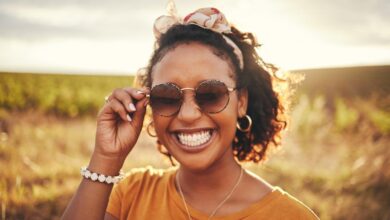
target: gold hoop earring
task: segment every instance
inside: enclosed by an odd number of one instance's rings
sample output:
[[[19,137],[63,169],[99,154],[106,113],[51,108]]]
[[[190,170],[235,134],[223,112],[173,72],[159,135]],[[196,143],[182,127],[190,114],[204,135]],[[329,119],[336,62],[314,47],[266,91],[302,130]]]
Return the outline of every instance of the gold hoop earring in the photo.
[[[150,132],[150,127],[154,125],[152,125],[153,123],[153,121],[151,121],[147,126],[146,131],[149,136],[153,137],[157,137],[157,134],[152,134],[151,130]]]
[[[239,121],[238,120],[236,126],[238,130],[245,133],[250,131],[252,126],[252,120],[249,115],[244,115],[246,116],[242,118],[246,118],[247,122],[244,124],[248,124],[246,128],[242,128]]]

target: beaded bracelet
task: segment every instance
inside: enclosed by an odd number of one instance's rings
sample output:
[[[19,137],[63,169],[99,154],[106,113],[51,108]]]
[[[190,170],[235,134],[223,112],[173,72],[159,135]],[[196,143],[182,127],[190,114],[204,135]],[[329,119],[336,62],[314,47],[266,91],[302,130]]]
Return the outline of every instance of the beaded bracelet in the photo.
[[[122,171],[119,172],[121,173],[117,176],[108,176],[106,175],[93,172],[87,169],[87,167],[82,167],[81,170],[81,174],[84,178],[89,179],[93,181],[98,181],[102,183],[112,184],[116,184],[117,183],[124,178],[124,175]]]

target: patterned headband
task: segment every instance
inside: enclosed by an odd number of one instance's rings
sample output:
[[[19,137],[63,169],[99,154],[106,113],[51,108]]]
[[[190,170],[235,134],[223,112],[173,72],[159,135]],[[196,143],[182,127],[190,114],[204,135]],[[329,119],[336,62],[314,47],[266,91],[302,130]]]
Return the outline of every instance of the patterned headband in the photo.
[[[208,29],[221,34],[225,40],[229,45],[233,47],[235,53],[239,61],[240,69],[243,70],[244,63],[243,62],[243,55],[241,51],[237,45],[228,37],[222,33],[231,33],[231,27],[225,17],[218,9],[214,8],[201,8],[192,13],[188,14],[183,20],[175,15],[165,15],[158,17],[155,21],[153,29],[156,39],[159,39],[163,33],[165,33],[171,27],[176,24],[183,24],[187,25],[192,24],[196,25],[205,29]]]

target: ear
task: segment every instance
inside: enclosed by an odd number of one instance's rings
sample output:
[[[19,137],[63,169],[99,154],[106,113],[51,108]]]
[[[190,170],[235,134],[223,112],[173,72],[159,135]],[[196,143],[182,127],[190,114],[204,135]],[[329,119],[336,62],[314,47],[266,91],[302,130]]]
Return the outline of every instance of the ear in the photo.
[[[245,88],[238,90],[238,117],[241,118],[245,116],[247,111],[248,99],[248,90]]]

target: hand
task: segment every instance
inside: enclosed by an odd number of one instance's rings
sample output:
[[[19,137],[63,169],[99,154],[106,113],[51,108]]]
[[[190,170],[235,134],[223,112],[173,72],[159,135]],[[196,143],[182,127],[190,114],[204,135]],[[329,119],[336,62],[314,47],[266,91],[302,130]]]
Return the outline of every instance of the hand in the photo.
[[[138,90],[133,88],[122,88],[118,89],[115,89],[109,97],[106,103],[99,113],[97,119],[97,126],[95,148],[94,154],[111,159],[119,159],[123,162],[136,143],[142,128],[147,102],[148,104],[148,99],[145,94],[149,91],[146,89]]]

